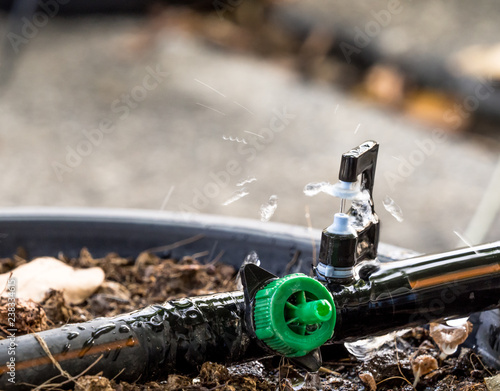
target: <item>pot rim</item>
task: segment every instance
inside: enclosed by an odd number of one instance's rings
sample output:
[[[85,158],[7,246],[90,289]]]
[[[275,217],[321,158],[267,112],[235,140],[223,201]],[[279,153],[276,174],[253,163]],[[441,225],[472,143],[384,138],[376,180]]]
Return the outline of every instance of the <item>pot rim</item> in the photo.
[[[0,208],[0,234],[9,235],[5,228],[14,222],[29,230],[29,223],[62,224],[80,224],[89,223],[101,225],[108,223],[117,223],[121,225],[143,225],[163,227],[176,227],[188,229],[198,229],[223,233],[244,234],[244,241],[249,241],[253,238],[266,238],[277,242],[282,241],[297,242],[301,245],[307,243],[312,252],[312,243],[314,243],[318,252],[322,231],[320,229],[278,222],[262,222],[255,219],[209,214],[139,209],[82,207],[44,207],[14,207]],[[382,261],[387,261],[406,258],[418,255],[417,252],[385,243],[379,243],[379,255]],[[3,246],[0,240],[0,255],[4,255]]]

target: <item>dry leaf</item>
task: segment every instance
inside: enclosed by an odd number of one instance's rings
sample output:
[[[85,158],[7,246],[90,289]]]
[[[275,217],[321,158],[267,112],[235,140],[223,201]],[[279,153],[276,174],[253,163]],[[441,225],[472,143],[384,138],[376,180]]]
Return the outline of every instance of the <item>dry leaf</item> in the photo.
[[[375,380],[373,376],[370,372],[364,372],[359,374],[359,377],[361,380],[370,391],[376,391],[377,387]]]
[[[472,330],[473,326],[467,319],[463,324],[452,326],[436,323],[430,323],[430,335],[431,337],[439,347],[444,356],[455,353],[459,345],[465,341]]]
[[[500,391],[500,374],[498,374],[492,377],[488,377],[484,378],[484,381],[488,390],[489,391]]]
[[[66,302],[73,304],[78,304],[84,301],[88,297],[103,283],[105,276],[101,268],[95,267],[84,269],[76,269],[52,257],[42,257],[22,265],[12,271],[12,278],[16,280],[16,297],[37,302],[42,301],[47,291],[51,289],[62,291]],[[0,286],[5,286],[9,277],[10,273],[0,274]]]
[[[415,358],[411,363],[412,369],[415,379],[412,387],[416,387],[422,375],[425,375],[434,370],[438,369],[438,365],[437,360],[433,357],[429,355],[422,355]]]

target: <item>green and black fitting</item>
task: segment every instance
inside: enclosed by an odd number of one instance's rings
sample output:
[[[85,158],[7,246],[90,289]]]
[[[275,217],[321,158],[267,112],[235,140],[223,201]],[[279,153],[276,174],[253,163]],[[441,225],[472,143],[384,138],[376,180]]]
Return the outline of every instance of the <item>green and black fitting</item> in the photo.
[[[341,198],[341,212],[335,214],[333,224],[323,230],[318,264],[315,270],[317,278],[323,281],[333,282],[343,285],[354,282],[354,267],[360,262],[366,260],[372,260],[376,258],[379,238],[379,219],[374,210],[373,191],[375,172],[379,146],[375,141],[366,141],[357,147],[343,154],[339,174],[339,182],[335,186],[335,190],[332,195]],[[351,208],[344,214],[343,207],[346,199],[351,201]]]
[[[336,319],[336,309],[332,295],[320,282],[303,274],[293,274],[272,281],[256,293],[253,315],[256,336],[274,351],[288,357],[298,357],[303,356],[316,349],[332,338]]]

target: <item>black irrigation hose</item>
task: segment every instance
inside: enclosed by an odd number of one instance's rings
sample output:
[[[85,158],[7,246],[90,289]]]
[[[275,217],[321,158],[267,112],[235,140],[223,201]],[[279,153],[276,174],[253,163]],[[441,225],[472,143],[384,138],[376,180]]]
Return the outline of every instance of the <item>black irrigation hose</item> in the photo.
[[[39,333],[62,368],[74,377],[93,365],[87,374],[103,372],[104,376],[133,382],[165,378],[171,372],[193,372],[206,360],[230,364],[270,355],[269,350],[264,349],[245,320],[247,310],[242,292],[232,292],[171,301],[113,318],[101,318],[81,324],[75,324]],[[348,340],[386,332],[410,325],[416,325],[451,316],[465,316],[471,313],[500,306],[500,242],[379,265],[370,264],[360,268],[361,279],[353,285],[345,286],[328,285],[337,307],[337,322],[331,342]],[[38,385],[60,374],[47,356],[39,340],[33,334],[16,338],[16,389],[31,389],[27,384]],[[0,370],[0,390],[10,386],[8,368],[4,365]],[[8,360],[9,339],[0,341],[0,364]],[[53,382],[64,381],[63,376]]]
[[[161,305],[153,305],[141,310],[112,318],[100,318],[80,324],[73,324],[39,333],[62,368],[73,375],[79,374],[102,357],[93,368],[92,373],[103,371],[104,376],[112,378],[121,372],[119,379],[131,382],[143,380],[162,378],[173,372],[190,372],[199,364],[207,360],[219,362],[237,362],[246,358],[252,349],[251,340],[245,331],[242,321],[244,310],[243,294],[239,291],[196,298],[175,300]],[[16,384],[25,383],[37,385],[60,374],[59,370],[55,367],[34,335],[27,335],[17,338],[16,357]],[[1,363],[7,361],[6,353],[9,340],[2,340],[0,344]],[[0,378],[0,388],[4,390],[7,385],[8,374],[3,373]],[[58,382],[66,379],[59,377]]]
[[[334,338],[342,340],[360,338],[407,326],[414,326],[453,316],[466,316],[474,312],[500,307],[500,241],[493,243],[436,254],[423,256],[381,264],[380,269],[370,274],[367,282],[362,281],[354,286],[347,287],[334,294],[339,320],[335,328]]]

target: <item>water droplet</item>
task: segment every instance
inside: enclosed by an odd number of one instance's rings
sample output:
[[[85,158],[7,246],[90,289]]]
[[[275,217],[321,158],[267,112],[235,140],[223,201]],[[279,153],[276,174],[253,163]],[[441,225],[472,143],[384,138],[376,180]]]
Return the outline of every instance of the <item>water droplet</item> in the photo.
[[[236,142],[239,143],[247,144],[247,141],[243,138],[239,139],[241,138],[230,136],[226,136],[224,135],[222,136],[223,140]]]
[[[244,197],[249,194],[249,193],[245,187],[234,192],[229,199],[224,202],[223,205],[226,206]]]
[[[351,183],[345,182],[338,182],[333,185],[327,182],[311,183],[307,184],[304,188],[304,194],[308,196],[314,196],[321,192],[325,193],[331,196],[344,199],[348,199],[352,201],[366,201],[370,200],[370,194],[368,191],[360,189],[360,181]]]
[[[399,222],[401,222],[404,220],[403,215],[403,213],[401,209],[395,202],[392,198],[386,195],[383,201],[384,208]]]
[[[119,330],[120,333],[126,333],[130,332],[130,328],[129,327],[125,325],[121,325],[118,330]]]
[[[181,299],[173,301],[171,303],[174,307],[179,308],[181,309],[190,307],[191,305],[191,301],[187,299]]]
[[[254,264],[258,266],[260,266],[260,260],[257,253],[255,251],[251,251],[245,258],[242,264],[242,266],[248,264]],[[238,290],[242,290],[243,288],[243,284],[242,286],[240,273],[239,271],[236,277],[236,286]]]
[[[320,182],[318,183],[310,183],[305,186],[303,191],[306,196],[310,196],[311,197],[316,195],[320,193],[321,192],[327,192],[328,194],[327,188],[331,187],[332,186],[330,183],[326,182]]]
[[[368,224],[376,222],[373,214],[372,207],[369,201],[352,201],[350,210],[349,221],[350,226],[355,229],[358,230],[365,228]]]
[[[133,347],[131,346],[135,346],[135,341],[133,337],[134,336],[129,336],[129,337],[126,342],[126,346]]]
[[[460,240],[473,250],[476,254],[479,254],[479,252],[475,249],[471,243],[466,237],[462,235],[457,231],[453,231],[460,239]]]
[[[69,350],[71,346],[71,344],[70,343],[66,343],[63,347],[62,351],[61,351],[64,356]]]
[[[77,332],[71,332],[67,334],[67,339],[71,340],[79,336],[79,333]]]
[[[258,256],[258,255],[255,251],[251,251],[245,258],[243,265],[246,264],[254,264],[258,266],[259,266],[261,262]]]
[[[94,344],[94,338],[91,337],[84,342],[82,350],[78,353],[78,357],[81,358],[83,358],[87,352],[91,349]]]
[[[76,327],[80,330],[85,330],[86,328],[84,326],[80,325]]]
[[[278,198],[276,195],[272,195],[269,199],[268,203],[263,205],[261,205],[260,212],[261,217],[261,221],[265,222],[269,221],[274,214],[277,208],[278,204]]]
[[[164,325],[162,320],[160,319],[158,319],[160,320],[147,322],[147,324],[151,330],[155,332],[159,332],[163,330],[165,326]],[[142,337],[142,334],[139,335]]]
[[[106,324],[100,327],[92,333],[92,337],[93,337],[96,339],[105,334],[115,329],[115,327],[116,327],[114,323],[108,323],[110,324]]]
[[[253,182],[257,180],[257,178],[255,177],[250,177],[237,183],[236,186],[241,187],[245,185]]]
[[[371,337],[353,342],[346,342],[344,345],[348,352],[354,356],[361,361],[369,359],[379,351],[383,348],[383,346],[389,343],[393,344],[396,337],[405,333],[408,329],[390,333],[386,335],[381,336]]]

